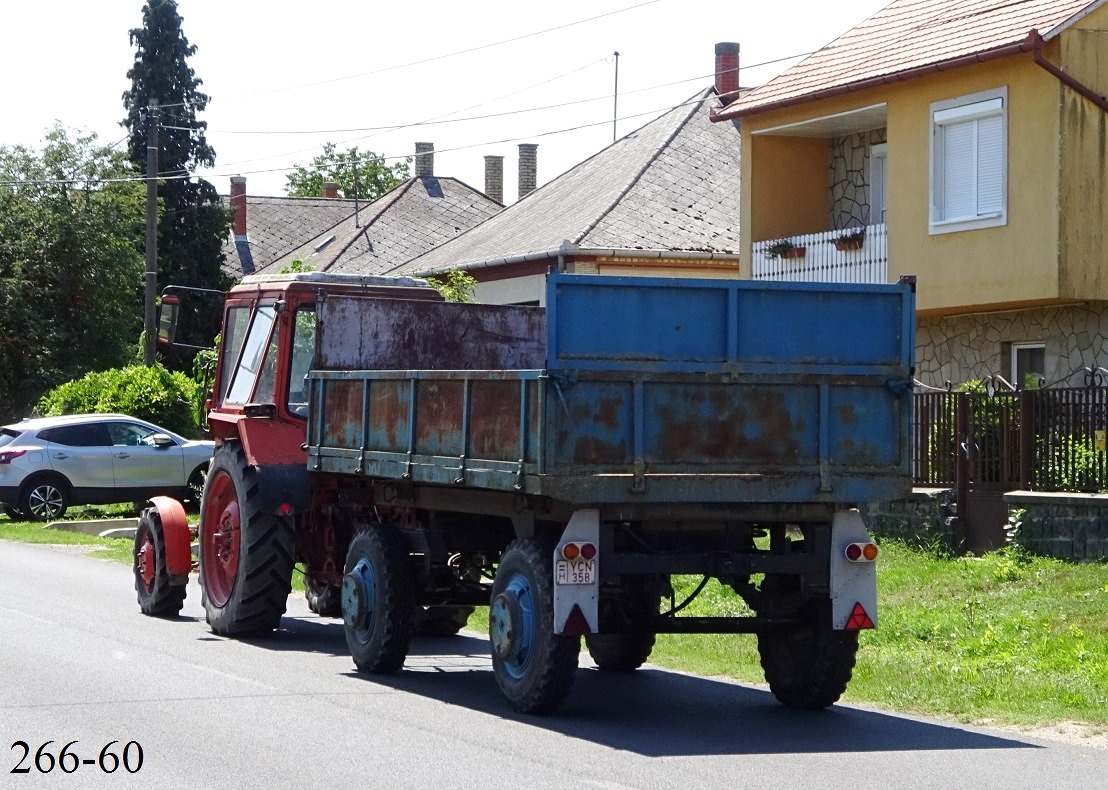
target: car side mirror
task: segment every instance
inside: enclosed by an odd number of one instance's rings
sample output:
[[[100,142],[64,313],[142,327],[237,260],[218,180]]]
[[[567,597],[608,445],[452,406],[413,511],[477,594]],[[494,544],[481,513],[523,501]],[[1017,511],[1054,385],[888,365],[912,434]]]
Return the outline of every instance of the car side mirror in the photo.
[[[170,447],[175,446],[174,440],[169,436],[165,434],[155,434],[150,437],[150,440],[156,448],[163,449]]]

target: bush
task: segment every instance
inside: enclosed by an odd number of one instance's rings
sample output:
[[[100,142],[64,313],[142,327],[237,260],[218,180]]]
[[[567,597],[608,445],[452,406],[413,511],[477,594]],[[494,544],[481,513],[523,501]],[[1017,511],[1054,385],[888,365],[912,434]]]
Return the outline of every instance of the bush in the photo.
[[[90,413],[120,413],[148,421],[190,438],[198,437],[200,431],[194,419],[192,405],[196,398],[197,383],[180,372],[170,371],[160,364],[152,367],[134,365],[123,368],[90,373],[81,378],[57,386],[40,399],[35,409],[36,413],[45,416]]]

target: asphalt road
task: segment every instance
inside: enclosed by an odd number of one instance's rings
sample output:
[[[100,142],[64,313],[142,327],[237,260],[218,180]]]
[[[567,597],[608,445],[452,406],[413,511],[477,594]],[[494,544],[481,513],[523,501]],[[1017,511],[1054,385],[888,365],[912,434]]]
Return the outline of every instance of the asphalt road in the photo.
[[[842,705],[811,715],[784,710],[762,689],[649,668],[631,675],[613,677],[582,668],[569,701],[559,714],[540,718],[509,713],[496,691],[483,638],[417,639],[404,671],[387,679],[358,676],[348,656],[340,621],[316,618],[295,595],[280,632],[265,640],[237,641],[214,637],[205,625],[195,582],[191,584],[182,618],[168,621],[144,617],[138,612],[129,568],[54,548],[0,543],[0,788],[345,788],[587,789],[842,788],[1104,788],[1108,779],[1108,751]],[[144,764],[132,775],[121,766],[111,775],[85,763],[69,774],[34,769],[34,751],[48,739],[55,756],[68,741],[81,760],[96,759],[104,746],[117,755],[130,740],[141,744]],[[26,741],[32,754],[20,763],[24,749],[16,741]],[[10,773],[22,764],[30,773]]]

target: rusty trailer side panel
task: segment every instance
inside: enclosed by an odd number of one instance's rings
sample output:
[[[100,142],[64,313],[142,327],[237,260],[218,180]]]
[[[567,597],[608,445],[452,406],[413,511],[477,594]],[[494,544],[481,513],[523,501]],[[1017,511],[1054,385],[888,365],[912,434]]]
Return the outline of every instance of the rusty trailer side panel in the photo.
[[[900,497],[910,486],[911,356],[915,296],[910,285],[841,287],[821,292],[807,286],[786,288],[749,284],[550,275],[547,359],[556,363],[527,369],[463,370],[314,370],[310,375],[309,468],[319,471],[537,494],[575,505],[639,503],[815,502],[850,503]],[[734,311],[751,304],[759,323],[781,333],[791,320],[823,336],[817,339],[780,338],[775,342],[749,337],[753,326]],[[637,335],[654,333],[656,345],[644,346]],[[836,355],[832,335],[837,334],[846,346]],[[689,342],[684,332],[691,327],[702,342]],[[766,304],[788,313],[770,318]]]

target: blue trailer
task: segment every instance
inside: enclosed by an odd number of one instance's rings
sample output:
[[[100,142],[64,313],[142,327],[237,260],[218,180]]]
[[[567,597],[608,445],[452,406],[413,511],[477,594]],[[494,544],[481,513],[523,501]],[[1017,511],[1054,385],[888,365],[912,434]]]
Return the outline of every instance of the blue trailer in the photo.
[[[877,625],[874,546],[857,507],[909,491],[914,327],[914,279],[887,286],[581,276],[548,274],[546,308],[468,305],[422,297],[409,279],[392,292],[382,277],[356,283],[325,275],[295,275],[278,282],[244,281],[227,300],[250,310],[250,329],[228,313],[212,415],[227,421],[205,493],[200,528],[200,570],[209,622],[219,634],[257,633],[279,622],[293,556],[306,567],[309,604],[321,614],[341,615],[354,663],[364,673],[392,672],[402,667],[413,633],[456,633],[475,606],[488,605],[493,671],[510,707],[527,713],[553,710],[568,695],[583,642],[601,670],[630,671],[646,662],[659,632],[754,633],[771,691],[789,707],[822,708],[838,700],[851,676],[860,631]],[[682,574],[719,581],[740,595],[748,612],[736,617],[688,617],[670,582]],[[300,457],[283,446],[300,440]],[[268,375],[264,359],[279,360]]]

